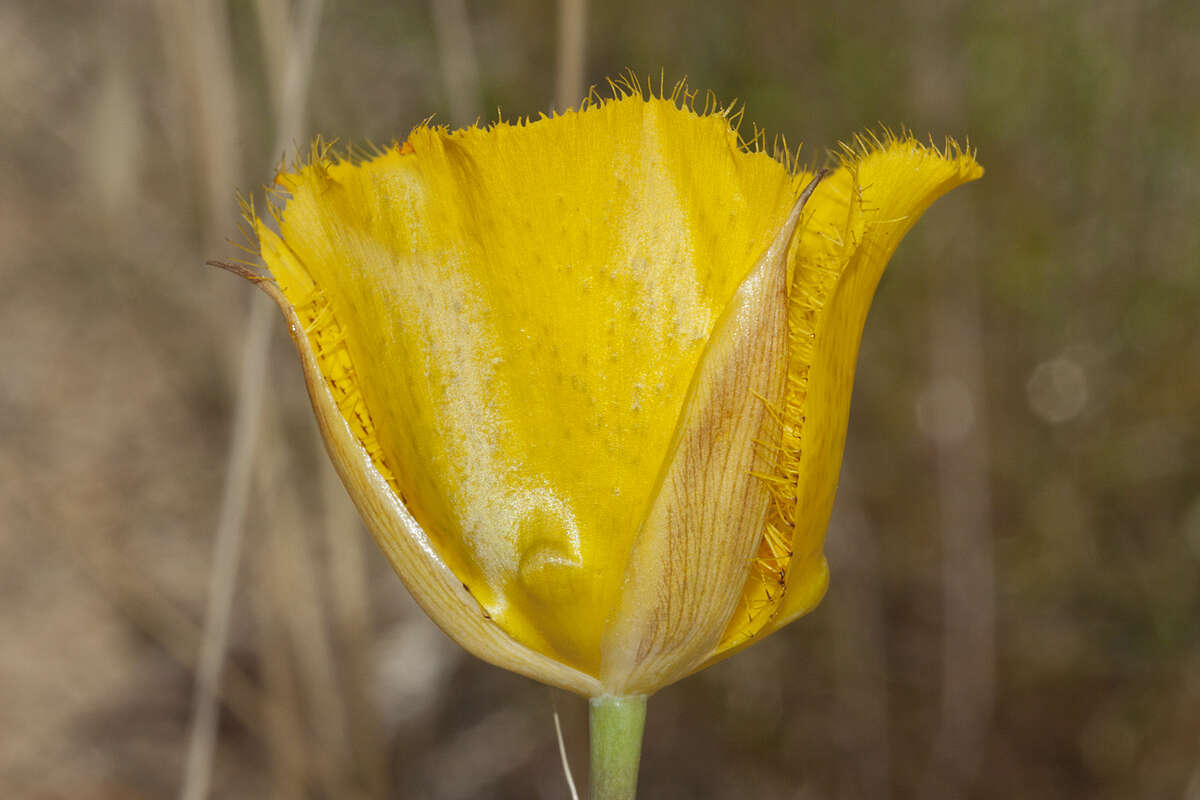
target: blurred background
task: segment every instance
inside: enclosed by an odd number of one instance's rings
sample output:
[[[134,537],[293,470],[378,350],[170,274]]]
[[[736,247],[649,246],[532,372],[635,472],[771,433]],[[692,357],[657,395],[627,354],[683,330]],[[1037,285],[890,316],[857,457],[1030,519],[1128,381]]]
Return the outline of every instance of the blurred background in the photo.
[[[0,3],[0,589],[0,796],[7,798],[567,798],[551,717],[557,707],[576,777],[587,775],[585,703],[473,660],[425,620],[374,548],[325,463],[284,324],[243,282],[203,263],[237,256],[237,191],[257,194],[279,161],[318,134],[352,144],[392,141],[429,116],[458,123],[562,107],[627,68],[744,102],[747,120],[804,145],[802,160],[822,164],[828,147],[881,124],[971,141],[988,175],[939,202],[900,248],[880,288],[864,338],[840,493],[827,543],[834,576],[828,597],[813,614],[733,659],[663,691],[651,700],[641,787],[644,798],[1200,798],[1200,23],[1193,0],[961,3],[938,0],[707,3],[397,2],[250,0],[9,2]]]

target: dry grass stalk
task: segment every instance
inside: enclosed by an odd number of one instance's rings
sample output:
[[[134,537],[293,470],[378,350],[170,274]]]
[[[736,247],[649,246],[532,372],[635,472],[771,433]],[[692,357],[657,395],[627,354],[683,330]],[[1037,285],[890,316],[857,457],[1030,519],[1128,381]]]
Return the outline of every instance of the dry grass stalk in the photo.
[[[479,119],[480,92],[479,73],[467,10],[463,0],[431,0],[431,8],[443,81],[450,107],[450,122],[457,126],[467,126]]]
[[[558,0],[558,41],[556,73],[555,108],[561,111],[575,106],[584,95],[587,1],[583,0]]]
[[[236,399],[232,443],[217,530],[204,637],[198,670],[194,713],[189,736],[188,756],[180,796],[186,800],[203,800],[208,794],[216,735],[218,685],[226,657],[229,630],[252,467],[257,447],[273,314],[262,298],[254,298]],[[235,162],[232,151],[233,119],[221,120],[212,107],[232,108],[235,91],[231,60],[228,56],[229,31],[221,3],[197,2],[192,20],[198,44],[196,58],[216,58],[217,63],[195,72],[202,77],[198,84],[197,105],[207,125],[202,126],[205,145],[203,162],[210,177],[209,186],[210,222],[224,217],[218,210],[229,207],[228,188],[234,181],[226,172]],[[296,47],[289,47],[277,105],[280,140],[286,142],[298,134],[303,117],[320,9],[319,0],[304,3],[296,15]],[[187,20],[180,14],[171,18],[183,24]]]

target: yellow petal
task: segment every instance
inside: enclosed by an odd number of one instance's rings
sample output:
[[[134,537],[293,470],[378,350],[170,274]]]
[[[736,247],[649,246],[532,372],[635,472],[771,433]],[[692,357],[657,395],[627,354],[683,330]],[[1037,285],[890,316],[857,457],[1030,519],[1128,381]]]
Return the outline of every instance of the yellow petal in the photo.
[[[307,387],[326,447],[341,478],[370,531],[421,607],[447,634],[482,659],[543,682],[591,697],[603,691],[598,681],[512,639],[491,620],[454,573],[437,554],[430,539],[412,517],[378,466],[378,453],[369,453],[363,442],[372,443],[372,424],[354,387],[357,379],[344,348],[336,344],[344,332],[321,322],[322,308],[311,305],[293,307],[275,282],[257,282],[275,300],[284,314],[299,354]],[[262,257],[281,275],[300,267],[283,243],[267,229],[259,230]],[[323,332],[321,339],[312,336],[314,330]]]
[[[811,610],[821,599],[829,579],[822,547],[840,468],[858,348],[868,309],[882,272],[901,239],[934,200],[957,186],[980,177],[984,172],[969,154],[950,144],[945,153],[914,140],[889,136],[882,141],[872,140],[844,153],[842,166],[820,184],[808,205],[809,215],[793,251],[790,322],[792,339],[779,479],[771,482],[776,498],[751,579],[716,653],[705,665],[727,656]]]
[[[778,416],[785,392],[788,367],[788,252],[804,206],[819,178],[806,189],[772,243],[737,292],[715,328],[693,378],[655,498],[631,551],[622,598],[606,633],[602,681],[607,691],[619,695],[647,694],[691,672],[716,646],[741,593],[762,535],[770,494],[762,475],[773,468],[775,452],[763,444],[780,436]]]
[[[314,349],[336,350],[354,376],[341,406],[367,452],[424,533],[431,549],[511,640],[590,676],[601,674],[603,633],[621,598],[630,551],[649,509],[700,357],[719,318],[789,215],[799,178],[764,154],[745,151],[723,115],[699,116],[668,101],[634,96],[536,123],[453,132],[419,127],[405,145],[359,165],[322,158],[281,180],[291,195],[279,220],[288,255],[263,254],[288,303],[311,312]],[[275,245],[261,221],[259,235]]]
[[[373,533],[418,601],[448,633],[485,660],[582,694],[650,692],[767,634],[816,605],[829,579],[821,547],[837,481],[859,338],[875,285],[899,240],[934,198],[983,172],[968,155],[891,137],[845,152],[842,166],[815,191],[794,236],[796,195],[809,178],[744,147],[722,113],[697,115],[669,100],[634,95],[537,122],[458,131],[420,127],[409,140],[363,163],[336,161],[318,151],[309,165],[277,178],[289,195],[276,233],[255,218],[263,257],[276,283],[265,284],[291,324],[330,453]]]

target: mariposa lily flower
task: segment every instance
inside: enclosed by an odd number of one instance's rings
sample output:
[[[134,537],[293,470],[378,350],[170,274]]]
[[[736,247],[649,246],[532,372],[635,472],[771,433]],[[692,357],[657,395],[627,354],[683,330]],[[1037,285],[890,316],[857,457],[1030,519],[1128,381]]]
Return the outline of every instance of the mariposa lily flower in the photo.
[[[417,601],[452,638],[486,661],[585,696],[644,696],[728,656],[814,608],[829,579],[822,545],[839,473],[859,339],[876,284],[898,242],[935,198],[983,173],[969,153],[888,134],[843,147],[823,180],[742,142],[727,111],[696,113],[685,101],[635,92],[547,118],[457,131],[422,124],[402,143],[365,158],[337,157],[319,145],[308,162],[280,173],[273,218],[250,217],[267,273],[248,273],[278,303],[290,327],[329,453],[369,529]]]

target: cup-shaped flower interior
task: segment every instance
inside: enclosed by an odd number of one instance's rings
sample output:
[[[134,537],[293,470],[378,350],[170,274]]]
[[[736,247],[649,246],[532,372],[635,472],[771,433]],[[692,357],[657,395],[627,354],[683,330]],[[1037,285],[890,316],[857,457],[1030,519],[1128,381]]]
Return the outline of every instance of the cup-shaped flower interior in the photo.
[[[330,158],[324,153],[276,180],[289,195],[276,216],[279,232],[253,218],[273,293],[290,320],[330,450],[368,525],[414,594],[440,625],[477,655],[583,694],[649,692],[727,654],[816,605],[828,579],[820,547],[836,483],[859,335],[875,284],[898,239],[933,198],[981,172],[970,157],[892,139],[848,152],[796,221],[797,199],[811,177],[741,143],[725,114],[698,114],[669,100],[634,95],[536,122],[457,131],[421,126],[404,142],[362,162]]]

